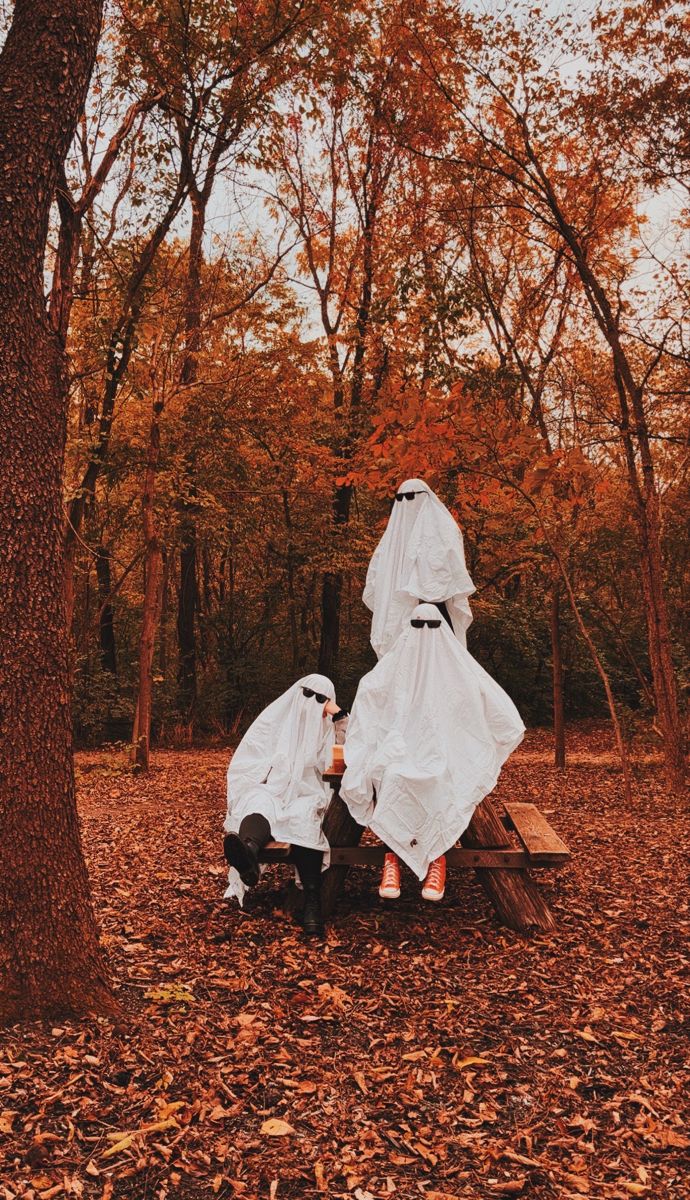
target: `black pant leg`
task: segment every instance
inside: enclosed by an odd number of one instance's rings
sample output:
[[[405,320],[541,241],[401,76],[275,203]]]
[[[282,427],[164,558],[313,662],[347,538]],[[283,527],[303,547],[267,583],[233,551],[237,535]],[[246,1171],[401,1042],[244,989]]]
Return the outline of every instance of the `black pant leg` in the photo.
[[[420,600],[419,603],[432,603],[437,607],[443,618],[449,626],[452,632],[454,632],[452,621],[445,601],[437,602]]]
[[[315,849],[292,845],[292,857],[298,871],[300,879],[304,887],[320,887],[323,856],[323,852]]]
[[[442,616],[449,626],[452,632],[454,632],[452,621],[445,601],[440,602],[436,602],[436,606],[439,610]]]

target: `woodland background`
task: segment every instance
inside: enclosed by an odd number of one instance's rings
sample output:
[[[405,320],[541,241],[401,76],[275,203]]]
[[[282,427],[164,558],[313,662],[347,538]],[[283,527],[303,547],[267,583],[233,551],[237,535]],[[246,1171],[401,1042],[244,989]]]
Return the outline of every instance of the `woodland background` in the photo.
[[[116,0],[0,0],[0,1146],[1,1200],[95,1197],[99,1200],[302,1200],[307,1197],[578,1200],[684,1197],[688,1191],[686,742],[688,551],[688,288],[690,4],[503,6],[398,0]],[[382,910],[373,870],[353,872],[323,944],[303,940],[270,871],[244,913],[224,903],[220,837],[226,763],[243,725],[296,674],[316,667],[332,675],[346,704],[371,661],[362,577],[400,481],[423,475],[458,517],[476,586],[470,649],[514,697],[532,729],[503,772],[493,801],[534,800],[572,848],[567,867],[539,878],[558,929],[526,936],[498,925],[472,872],[452,872],[445,903],[423,906],[409,879],[393,912]]]
[[[70,388],[65,504],[68,596],[74,648],[76,738],[81,745],[133,740],[145,765],[149,730],[162,746],[234,734],[297,674],[317,667],[334,676],[345,704],[373,660],[360,589],[395,486],[408,476],[424,476],[458,517],[476,590],[470,649],[514,697],[528,724],[571,718],[617,710],[623,742],[653,712],[672,767],[678,765],[688,658],[680,638],[688,594],[688,274],[687,7],[662,4],[598,8],[581,14],[519,5],[489,12],[455,4],[227,4],[127,2],[109,7],[85,112],[59,185],[47,267],[51,321],[67,342]]]

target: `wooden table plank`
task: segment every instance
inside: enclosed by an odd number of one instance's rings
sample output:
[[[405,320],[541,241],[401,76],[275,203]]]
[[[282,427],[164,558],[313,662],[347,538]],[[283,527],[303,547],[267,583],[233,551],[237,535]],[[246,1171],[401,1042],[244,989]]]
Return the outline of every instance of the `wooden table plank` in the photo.
[[[468,828],[461,838],[462,848],[456,847],[449,851],[448,864],[473,867],[500,920],[511,928],[521,931],[554,929],[555,923],[547,904],[526,868],[550,864],[544,858],[540,859],[514,848],[491,799],[487,797],[476,809]],[[339,794],[342,775],[328,772],[323,779],[332,786],[333,794],[324,823],[324,832],[335,853],[342,854],[342,858],[335,860],[322,879],[322,904],[325,915],[330,915],[351,864],[359,862],[381,862],[385,847],[359,847],[359,841],[364,831],[353,819]],[[274,848],[266,847],[262,856],[264,861],[287,861],[290,849],[279,844]],[[554,864],[564,859],[554,859]]]
[[[477,875],[500,920],[510,928],[523,932],[533,929],[547,930],[555,927],[555,921],[542,894],[527,870],[512,870],[478,867]],[[511,848],[510,838],[502,823],[491,798],[487,796],[476,809],[468,827],[460,839],[464,848],[476,850]]]
[[[534,804],[523,802],[506,802],[505,807],[512,825],[526,849],[530,859],[530,865],[540,864],[555,864],[567,861],[570,857],[570,852],[567,846],[552,828],[544,816]]]
[[[456,847],[450,849],[446,855],[448,867],[471,869],[482,867],[489,868],[523,869],[528,866],[530,861],[527,853],[516,849],[507,849],[473,850]],[[385,846],[380,844],[361,846],[334,846],[331,851],[331,864],[339,866],[382,866],[386,850]],[[262,862],[273,863],[290,861],[291,849],[290,844],[271,842],[263,850],[260,856]]]

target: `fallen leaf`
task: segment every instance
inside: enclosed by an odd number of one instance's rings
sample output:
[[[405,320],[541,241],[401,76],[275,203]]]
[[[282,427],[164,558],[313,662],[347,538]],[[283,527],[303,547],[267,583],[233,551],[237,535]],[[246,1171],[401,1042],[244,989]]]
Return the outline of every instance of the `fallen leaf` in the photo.
[[[580,1175],[576,1175],[565,1172],[563,1175],[563,1179],[572,1187],[581,1194],[588,1194],[591,1189],[589,1179]]]
[[[327,1185],[324,1167],[322,1161],[317,1161],[314,1165],[314,1172],[317,1191],[324,1192],[327,1190]]]
[[[261,1129],[261,1133],[267,1136],[274,1137],[280,1137],[293,1135],[296,1131],[290,1124],[283,1120],[275,1118],[270,1118],[263,1122]]]
[[[593,1034],[590,1028],[587,1027],[583,1030],[575,1030],[576,1034],[583,1040],[589,1043],[600,1044],[597,1038]]]

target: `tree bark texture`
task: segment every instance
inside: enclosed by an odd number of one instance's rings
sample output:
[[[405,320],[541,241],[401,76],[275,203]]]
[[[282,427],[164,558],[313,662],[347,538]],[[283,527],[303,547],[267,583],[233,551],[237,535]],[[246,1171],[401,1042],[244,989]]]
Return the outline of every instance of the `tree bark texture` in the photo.
[[[43,0],[17,0],[12,25],[0,57],[0,457],[0,870],[0,1022],[70,1013],[113,1013],[117,1011],[98,938],[79,835],[71,746],[70,679],[64,586],[62,488],[66,419],[67,385],[62,346],[48,319],[44,302],[43,273],[49,214],[60,168],[69,147],[84,101],[98,42],[101,17],[101,0],[66,0],[58,6]]]

